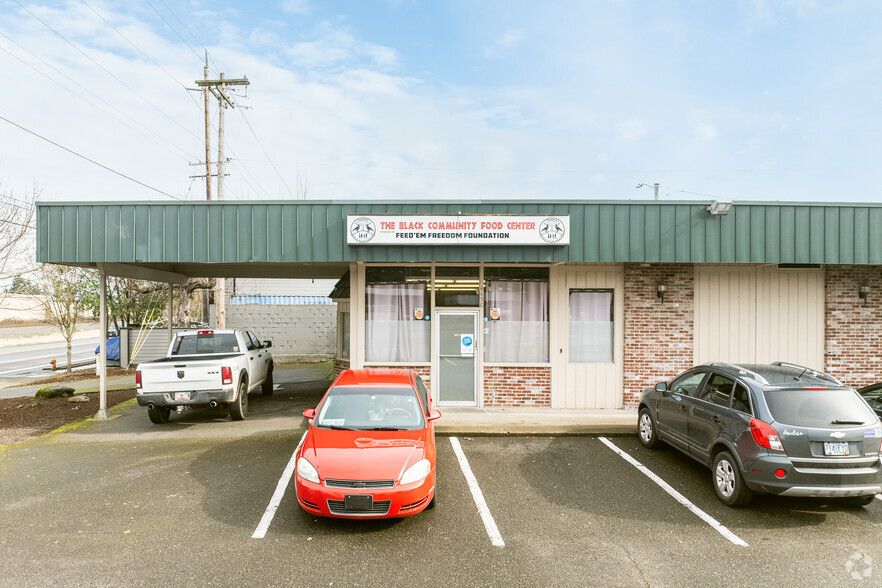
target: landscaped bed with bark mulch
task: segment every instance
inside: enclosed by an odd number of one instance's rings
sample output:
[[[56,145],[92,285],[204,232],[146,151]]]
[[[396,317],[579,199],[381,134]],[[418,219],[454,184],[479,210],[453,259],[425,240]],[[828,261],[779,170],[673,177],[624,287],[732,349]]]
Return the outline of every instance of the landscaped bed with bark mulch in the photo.
[[[23,397],[0,399],[0,447],[20,443],[47,433],[57,428],[95,415],[99,409],[99,393],[76,394],[77,397],[86,397],[89,401],[79,402],[71,402],[68,397],[46,398]],[[107,391],[107,404],[108,408],[135,397],[136,393],[135,389]],[[62,383],[69,380],[58,379],[53,381]]]

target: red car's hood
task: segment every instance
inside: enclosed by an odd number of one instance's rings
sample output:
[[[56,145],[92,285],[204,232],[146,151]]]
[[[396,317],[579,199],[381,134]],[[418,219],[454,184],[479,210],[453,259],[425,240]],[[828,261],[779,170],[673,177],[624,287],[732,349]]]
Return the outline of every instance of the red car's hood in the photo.
[[[311,427],[301,449],[301,455],[315,466],[321,479],[372,480],[399,480],[405,470],[425,456],[427,437],[427,429],[411,431],[347,431],[326,429]]]

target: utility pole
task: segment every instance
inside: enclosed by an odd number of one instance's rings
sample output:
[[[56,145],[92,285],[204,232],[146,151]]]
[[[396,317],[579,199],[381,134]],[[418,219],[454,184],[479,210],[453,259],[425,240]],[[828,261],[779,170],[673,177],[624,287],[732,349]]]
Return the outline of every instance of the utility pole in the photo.
[[[225,79],[224,74],[220,72],[218,80],[208,80],[207,51],[204,72],[204,80],[196,80],[196,85],[202,87],[205,95],[206,145],[206,169],[207,199],[211,199],[210,187],[211,181],[210,161],[208,96],[209,92],[218,99],[219,107],[217,178],[218,185],[217,198],[222,201],[224,195],[223,188],[224,168],[224,114],[227,107],[235,108],[235,104],[226,93],[227,86],[246,86],[250,84],[247,77],[235,79]],[[217,326],[225,329],[225,278],[219,278],[216,287]]]
[[[211,201],[211,162],[210,139],[210,122],[209,99],[209,87],[207,84],[203,87],[204,101],[205,135],[205,150],[206,180],[206,199]],[[205,54],[204,81],[208,82],[208,56],[206,49]]]

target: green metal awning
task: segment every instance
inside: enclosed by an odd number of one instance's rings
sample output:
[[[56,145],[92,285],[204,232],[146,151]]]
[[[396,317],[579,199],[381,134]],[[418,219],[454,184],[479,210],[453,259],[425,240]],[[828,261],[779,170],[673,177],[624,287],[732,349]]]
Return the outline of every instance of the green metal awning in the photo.
[[[135,267],[190,276],[227,277],[341,277],[352,261],[375,262],[597,263],[616,262],[687,263],[882,264],[882,204],[735,203],[728,215],[710,215],[705,202],[615,201],[429,201],[416,204],[392,201],[226,201],[180,202],[41,202],[37,204],[37,261],[95,267],[101,262],[121,271]],[[571,244],[562,246],[355,246],[346,244],[346,215],[397,215],[569,215]]]

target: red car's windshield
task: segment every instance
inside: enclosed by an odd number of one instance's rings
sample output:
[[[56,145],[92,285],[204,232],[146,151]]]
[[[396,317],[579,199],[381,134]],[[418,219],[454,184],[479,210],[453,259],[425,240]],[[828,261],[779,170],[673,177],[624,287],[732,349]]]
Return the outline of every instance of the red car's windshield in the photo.
[[[405,388],[384,389],[349,387],[335,387],[329,391],[314,422],[315,426],[322,428],[357,430],[413,430],[422,428],[424,424],[421,408],[414,390]]]

